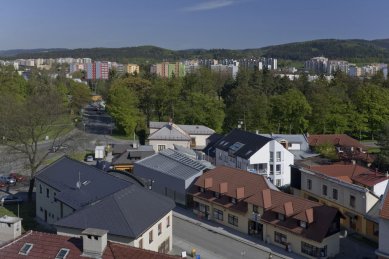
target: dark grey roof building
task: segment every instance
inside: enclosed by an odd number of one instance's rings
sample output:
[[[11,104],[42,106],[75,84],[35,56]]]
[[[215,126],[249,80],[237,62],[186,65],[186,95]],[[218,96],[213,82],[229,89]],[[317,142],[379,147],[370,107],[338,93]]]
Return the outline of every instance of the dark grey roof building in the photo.
[[[134,168],[134,174],[149,183],[151,189],[154,191],[171,198],[176,202],[185,206],[186,204],[186,192],[193,182],[198,176],[202,175],[205,170],[213,168],[211,164],[203,163],[200,161],[193,159],[182,153],[176,150],[167,149],[135,163]]]

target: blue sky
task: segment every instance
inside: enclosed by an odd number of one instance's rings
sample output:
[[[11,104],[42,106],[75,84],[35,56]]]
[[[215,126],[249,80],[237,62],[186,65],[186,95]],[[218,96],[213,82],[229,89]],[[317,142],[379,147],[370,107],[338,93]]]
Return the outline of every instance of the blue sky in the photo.
[[[3,0],[0,7],[0,50],[20,48],[63,48],[116,47],[151,45],[172,49],[205,48],[227,48],[236,49],[253,48],[292,42],[326,38],[347,39],[355,38],[366,39],[389,38],[389,1],[385,0],[217,0],[16,0]]]

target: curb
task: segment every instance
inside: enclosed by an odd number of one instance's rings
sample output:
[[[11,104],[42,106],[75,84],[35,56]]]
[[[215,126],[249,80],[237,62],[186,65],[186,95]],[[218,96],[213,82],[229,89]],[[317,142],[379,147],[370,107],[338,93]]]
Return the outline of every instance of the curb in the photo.
[[[235,240],[244,244],[248,245],[257,249],[265,252],[270,253],[274,256],[276,256],[285,259],[293,259],[293,257],[289,257],[274,251],[269,248],[260,245],[253,242],[229,233],[225,233],[221,231],[214,227],[208,225],[199,221],[193,219],[187,216],[181,214],[175,211],[173,211],[173,216],[193,224],[218,234]]]

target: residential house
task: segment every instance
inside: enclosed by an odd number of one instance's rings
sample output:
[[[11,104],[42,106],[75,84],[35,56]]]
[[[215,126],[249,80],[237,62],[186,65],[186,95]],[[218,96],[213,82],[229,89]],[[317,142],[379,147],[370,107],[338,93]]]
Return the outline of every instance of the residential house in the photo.
[[[170,121],[169,123],[163,122],[150,122],[149,127],[150,130],[148,140],[149,145],[153,146],[155,151],[158,152],[161,150],[169,148],[174,149],[174,144],[182,146],[186,148],[190,148],[199,150],[203,149],[206,145],[206,139],[215,132],[214,130],[202,125],[177,125]]]
[[[310,258],[326,258],[335,256],[339,251],[339,232],[340,226],[339,222],[340,214],[337,209],[315,202],[278,191],[264,176],[233,168],[220,166],[205,173],[196,180],[190,192],[193,196],[194,206],[194,213],[200,216],[216,222],[270,243]]]
[[[376,256],[377,254],[378,259],[389,259],[389,247],[388,243],[389,237],[389,187],[387,187],[386,191],[380,203],[379,216],[379,240],[378,244],[379,244],[378,248],[375,252]]]
[[[211,164],[204,161],[195,160],[176,150],[169,149],[165,149],[156,154],[141,160],[135,163],[133,172],[135,176],[141,178],[145,182],[149,184],[150,189],[158,193],[168,197],[175,201],[175,202],[184,206],[190,206],[191,202],[187,196],[187,191],[195,179],[200,176],[208,169],[213,168]]]
[[[291,152],[294,156],[294,160],[297,161],[306,159],[320,155],[311,150],[309,146],[307,137],[303,134],[259,134],[262,136],[274,139],[284,146],[284,148]]]
[[[222,165],[245,170],[266,176],[277,186],[281,186],[290,184],[290,165],[294,165],[294,156],[291,152],[284,148],[284,146],[274,139],[237,129],[233,129],[232,131],[220,139],[214,146],[216,154],[216,166]]]
[[[155,152],[152,146],[148,145],[134,145],[129,148],[128,148],[122,153],[114,157],[111,164],[113,169],[116,170],[120,170],[130,172],[132,172],[133,168],[135,162],[155,154]]]
[[[374,241],[378,241],[378,218],[373,215],[374,207],[379,200],[379,197],[383,194],[389,179],[386,175],[371,170],[362,166],[349,164],[347,165],[336,164],[332,165],[326,165],[306,167],[292,167],[292,182],[291,187],[294,194],[337,208],[345,216],[340,223],[350,231],[354,231]]]
[[[216,152],[215,145],[223,136],[223,135],[215,133],[214,133],[207,138],[206,142],[206,146],[202,151],[205,160],[206,160],[210,162],[215,165],[216,163]]]
[[[54,163],[43,169],[36,175],[36,214],[37,218],[55,226],[58,233],[74,236],[80,236],[83,230],[89,228],[96,228],[108,230],[108,240],[136,247],[142,247],[149,250],[166,252],[172,249],[172,210],[175,205],[171,200],[152,192],[140,185],[138,181],[125,180],[108,174],[96,168],[63,156]]]
[[[333,145],[340,160],[348,162],[357,162],[363,165],[370,166],[375,159],[374,155],[367,153],[367,148],[363,145],[357,140],[345,134],[329,134],[309,135],[308,133],[308,139],[309,145],[313,148],[323,145]]]
[[[60,259],[71,258],[77,258],[81,259],[88,258],[93,258],[112,259],[119,258],[136,259],[140,258],[145,259],[171,259],[179,257],[124,245],[107,241],[107,231],[98,229],[85,229],[80,236],[74,237],[65,236],[42,232],[34,231],[29,231],[23,235],[20,235],[10,242],[0,247],[0,258],[14,259],[25,258],[56,258]],[[3,234],[0,231],[0,236]]]

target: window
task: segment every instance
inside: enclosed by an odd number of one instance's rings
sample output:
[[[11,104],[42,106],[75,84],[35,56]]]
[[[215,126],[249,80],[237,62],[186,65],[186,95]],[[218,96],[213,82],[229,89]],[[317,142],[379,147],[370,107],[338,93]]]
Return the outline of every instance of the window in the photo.
[[[235,215],[228,214],[228,223],[235,226],[238,226],[238,217],[234,216]]]
[[[220,198],[220,193],[218,192],[214,192],[214,197],[219,198]]]
[[[281,213],[278,213],[278,219],[282,221],[286,220],[285,219],[285,215]]]
[[[199,211],[204,213],[208,211],[210,210],[208,209],[207,211],[207,206],[201,203],[199,203]]]
[[[158,226],[158,236],[162,234],[162,223],[159,223]]]
[[[304,221],[300,221],[300,227],[305,228],[307,228],[307,223]]]
[[[253,205],[253,211],[254,213],[258,213],[258,206],[257,205]]]
[[[200,192],[204,193],[204,191],[205,191],[203,187],[201,187],[199,188]]]
[[[270,166],[270,174],[273,175],[274,173],[274,166],[272,163]]]
[[[276,153],[276,162],[280,162],[281,160],[281,152],[279,151],[277,152]]]
[[[167,147],[164,145],[158,145],[158,151],[161,151],[165,149]]]
[[[66,258],[67,254],[68,256],[69,250],[70,249],[63,248],[62,247],[58,253],[55,258],[58,259],[62,259]]]
[[[222,152],[220,152],[219,155],[219,159],[222,159]]]
[[[143,239],[141,239],[140,238],[138,247],[141,249],[143,249]]]
[[[276,231],[274,233],[274,241],[277,243],[285,245],[287,244],[287,236],[283,234]]]
[[[170,216],[167,216],[166,221],[167,228],[170,227]]]
[[[273,162],[274,160],[274,153],[270,151],[270,162]]]
[[[332,195],[333,199],[337,200],[338,198],[338,190],[337,189],[333,189],[333,194]]]
[[[276,172],[278,172],[278,174],[281,170],[281,166],[282,165],[278,164],[276,166]]]
[[[327,196],[327,188],[328,190],[327,185],[323,185],[322,188],[322,194],[326,196]]]
[[[326,257],[327,255],[327,246],[322,247],[324,248],[319,248],[310,244],[306,243],[302,241],[301,244],[301,252],[305,254],[309,255],[313,257]]]
[[[223,211],[220,210],[215,208],[213,212],[214,214],[214,219],[216,219],[222,221],[223,221]]]
[[[29,243],[25,243],[21,249],[20,248],[19,254],[24,255],[28,255],[33,246],[33,244]]]
[[[307,179],[307,189],[310,190],[312,189],[312,180],[311,179]]]
[[[281,185],[281,179],[276,179],[276,183],[275,183],[277,187],[280,187]]]
[[[46,196],[48,199],[50,195],[50,191],[47,187],[46,189]]]
[[[231,202],[234,204],[236,204],[236,198],[231,198]]]
[[[39,191],[41,195],[42,193],[42,185],[40,184],[39,187]]]
[[[152,229],[149,233],[149,244],[153,242],[153,231]]]
[[[356,199],[355,196],[351,195],[350,196],[350,206],[353,208],[355,208],[355,203]]]

